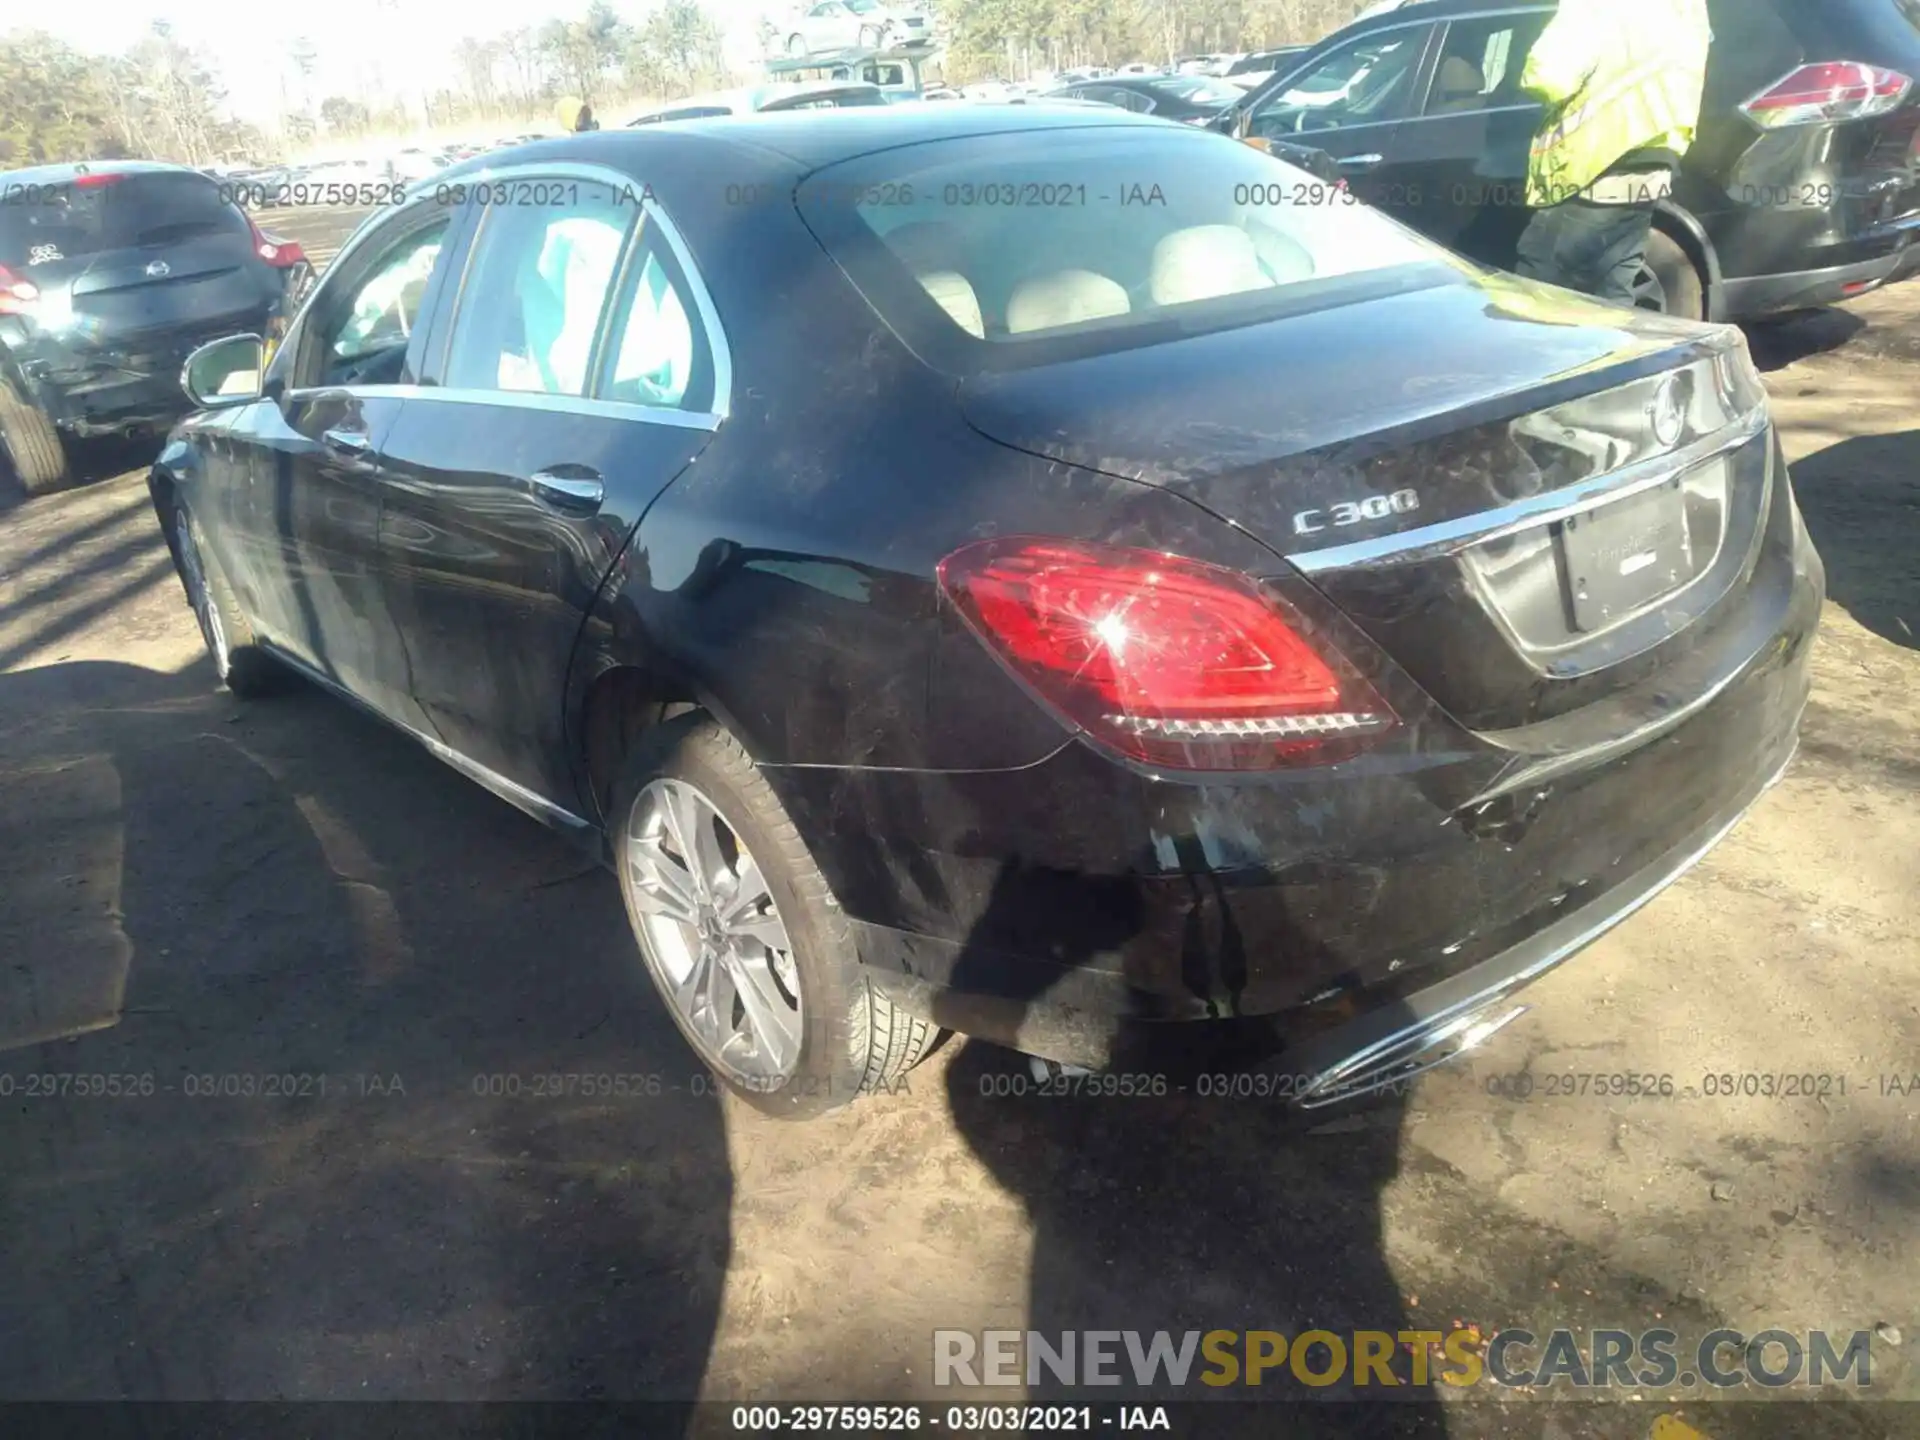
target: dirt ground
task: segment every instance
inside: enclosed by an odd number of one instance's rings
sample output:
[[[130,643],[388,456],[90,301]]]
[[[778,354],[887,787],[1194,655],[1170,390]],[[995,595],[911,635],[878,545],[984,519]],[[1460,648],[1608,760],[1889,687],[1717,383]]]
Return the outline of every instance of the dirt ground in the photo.
[[[1426,1078],[1405,1101],[1302,1135],[1262,1101],[989,1099],[1013,1058],[978,1044],[947,1045],[896,1094],[796,1127],[714,1098],[641,973],[610,876],[395,733],[312,691],[245,706],[215,688],[149,510],[136,455],[100,453],[97,483],[0,512],[0,1047],[0,1321],[0,1397],[934,1399],[934,1329],[1245,1329],[1607,1326],[1904,1332],[1904,1345],[1876,1339],[1869,1395],[1752,1407],[1681,1392],[1545,1407],[1525,1392],[1444,1392],[1439,1407],[1312,1406],[1316,1430],[1470,1436],[1645,1436],[1668,1413],[1708,1434],[1902,1435],[1920,1421],[1920,1127],[1920,568],[1920,284],[1754,335],[1831,588],[1801,755],[1785,780],[1693,875],[1527,997],[1535,1008],[1471,1062]],[[1500,1097],[1489,1090],[1519,1071],[1672,1075],[1671,1098]],[[1820,1099],[1709,1096],[1705,1076],[1752,1073],[1829,1076]],[[624,1099],[526,1094],[549,1073],[631,1077]],[[47,1075],[122,1077],[119,1096],[32,1093]],[[1306,1433],[1291,1410],[1269,1433]]]

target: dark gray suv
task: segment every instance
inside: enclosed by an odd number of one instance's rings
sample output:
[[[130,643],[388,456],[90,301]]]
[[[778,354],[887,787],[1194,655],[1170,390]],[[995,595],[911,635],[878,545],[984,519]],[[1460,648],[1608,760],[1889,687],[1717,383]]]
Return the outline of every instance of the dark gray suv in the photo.
[[[0,448],[30,494],[58,488],[68,476],[70,438],[107,434],[160,434],[192,407],[178,381],[185,356],[205,341],[234,333],[273,334],[313,272],[298,245],[263,234],[218,181],[185,167],[128,161],[57,165],[0,174]]]
[[[1920,0],[1707,0],[1714,37],[1697,140],[1659,212],[1638,303],[1692,318],[1734,321],[1840,301],[1920,271],[1920,85]],[[1412,0],[1336,31],[1290,63],[1215,123],[1256,145],[1314,146],[1332,156],[1352,192],[1472,259],[1510,269],[1526,219],[1525,180],[1528,145],[1542,113],[1518,85],[1528,51],[1556,9],[1552,0]]]

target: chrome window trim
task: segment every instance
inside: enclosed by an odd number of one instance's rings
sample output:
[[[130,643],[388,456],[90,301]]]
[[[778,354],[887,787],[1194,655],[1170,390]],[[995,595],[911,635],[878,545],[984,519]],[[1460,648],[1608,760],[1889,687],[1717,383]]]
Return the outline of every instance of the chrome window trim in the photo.
[[[654,199],[641,199],[642,224],[636,233],[642,241],[651,229],[663,235],[688,284],[706,336],[713,365],[713,397],[708,412],[679,412],[717,423],[729,417],[734,372],[727,337],[703,277],[677,227]],[[617,190],[645,192],[650,188],[645,180],[607,166],[585,162],[559,160],[519,163],[475,171],[438,183],[447,187],[541,179],[608,185]],[[614,407],[610,410],[589,410],[576,413],[659,416],[663,408],[574,397],[548,397]],[[482,392],[494,403],[525,397],[532,392]],[[422,398],[431,393],[444,397],[464,392],[423,387]]]
[[[532,391],[498,390],[418,384],[385,384],[343,387],[324,387],[296,393],[303,397],[326,393],[350,393],[356,396],[527,409],[600,418],[660,423],[691,429],[716,430],[725,416],[716,413]]]
[[[1556,489],[1453,520],[1319,550],[1289,554],[1286,558],[1295,568],[1310,576],[1347,568],[1418,563],[1446,557],[1468,547],[1558,521],[1604,503],[1625,498],[1671,480],[1676,474],[1738,450],[1766,432],[1772,423],[1769,408],[1763,401],[1728,426],[1684,447]]]
[[[292,388],[283,391],[284,398],[291,400],[307,400],[330,395],[347,395],[363,398],[401,397],[418,387],[409,384],[383,383],[359,385],[326,385]]]
[[[1421,123],[1435,120],[1456,119],[1463,115],[1468,116],[1487,116],[1516,113],[1540,109],[1541,105],[1537,103],[1520,103],[1447,114],[1431,114],[1425,113],[1409,117],[1403,123]]]

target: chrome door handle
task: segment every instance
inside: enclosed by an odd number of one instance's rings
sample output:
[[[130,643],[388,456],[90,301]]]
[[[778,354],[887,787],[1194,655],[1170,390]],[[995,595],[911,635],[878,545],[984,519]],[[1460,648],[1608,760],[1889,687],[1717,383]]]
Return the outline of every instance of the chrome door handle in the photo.
[[[334,450],[355,456],[365,456],[371,449],[371,439],[365,432],[336,429],[328,429],[322,433],[322,442]]]
[[[605,492],[603,482],[588,471],[577,474],[561,474],[551,471],[539,471],[530,476],[535,495],[555,508],[571,514],[590,514],[598,510],[604,499]]]
[[[1337,163],[1340,167],[1357,169],[1370,168],[1384,163],[1384,154],[1374,153],[1339,159]]]

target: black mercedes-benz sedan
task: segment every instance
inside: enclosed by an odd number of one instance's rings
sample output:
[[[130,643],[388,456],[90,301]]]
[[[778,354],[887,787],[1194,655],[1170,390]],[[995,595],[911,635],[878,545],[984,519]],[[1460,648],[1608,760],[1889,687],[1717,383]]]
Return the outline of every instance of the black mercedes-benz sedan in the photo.
[[[1070,1065],[1110,1068],[1176,1036],[1263,1046],[1310,1108],[1370,1091],[1473,1045],[1518,1013],[1512,993],[1627,917],[1702,856],[1783,771],[1794,749],[1824,581],[1739,332],[1608,306],[1477,269],[1284,163],[1218,135],[1114,111],[932,106],[713,120],[564,138],[477,159],[366,223],[341,252],[267,364],[248,336],[205,347],[184,378],[205,408],[178,428],[150,476],[155,504],[221,678],[243,696],[295,671],[379,713],[454,767],[587,846],[616,872],[643,963],[692,1046],[736,1090],[774,1113],[805,1114],[890,1083],[947,1028]]]

